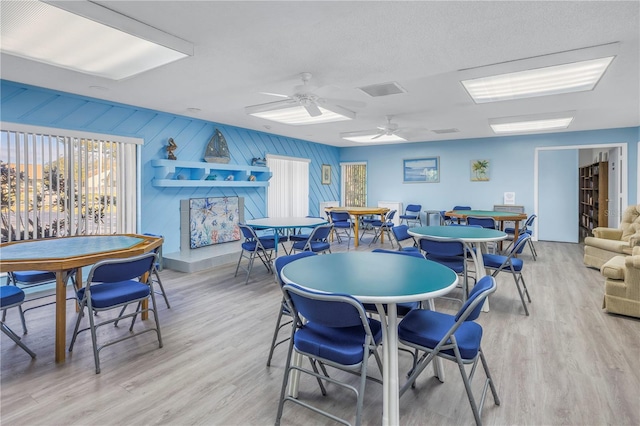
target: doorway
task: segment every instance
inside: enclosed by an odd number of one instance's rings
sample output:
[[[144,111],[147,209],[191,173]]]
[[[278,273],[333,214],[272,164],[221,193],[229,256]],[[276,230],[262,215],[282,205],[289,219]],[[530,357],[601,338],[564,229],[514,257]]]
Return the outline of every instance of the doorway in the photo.
[[[580,145],[545,147],[539,147],[535,149],[534,163],[534,212],[538,217],[533,236],[534,240],[545,240],[565,242],[579,242],[577,192],[578,174],[578,156],[579,150],[602,150],[610,152],[615,149],[618,157],[615,163],[617,168],[614,179],[618,189],[616,194],[610,194],[608,199],[615,203],[611,216],[615,217],[614,227],[619,226],[622,206],[627,206],[628,171],[627,145],[618,143],[608,144]],[[563,164],[559,171],[555,171],[554,164]],[[554,180],[549,175],[550,171],[557,175]],[[574,199],[571,194],[576,194]]]

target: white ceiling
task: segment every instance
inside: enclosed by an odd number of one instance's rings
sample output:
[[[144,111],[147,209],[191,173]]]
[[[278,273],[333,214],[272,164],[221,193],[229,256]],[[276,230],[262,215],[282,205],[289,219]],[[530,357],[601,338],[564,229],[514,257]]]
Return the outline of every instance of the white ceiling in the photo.
[[[494,136],[487,122],[492,118],[570,111],[575,111],[575,119],[567,131],[640,126],[640,1],[530,1],[412,2],[318,1],[277,2],[167,1],[98,1],[99,4],[193,43],[196,51],[193,56],[121,81],[112,81],[1,54],[0,74],[5,79],[216,122],[337,146],[362,146],[339,138],[339,132],[373,129],[386,123],[385,116],[392,115],[399,126],[410,130],[411,142],[489,137]],[[459,80],[612,55],[617,56],[594,91],[486,104],[473,104]],[[285,125],[246,115],[243,107],[282,99],[259,92],[293,94],[301,72],[312,72],[318,95],[364,102],[367,106],[350,108],[358,114],[354,121],[300,126]],[[356,88],[391,81],[399,83],[408,93],[372,98]],[[432,130],[458,128],[458,133],[436,134]],[[189,112],[189,108],[199,108],[200,112]]]

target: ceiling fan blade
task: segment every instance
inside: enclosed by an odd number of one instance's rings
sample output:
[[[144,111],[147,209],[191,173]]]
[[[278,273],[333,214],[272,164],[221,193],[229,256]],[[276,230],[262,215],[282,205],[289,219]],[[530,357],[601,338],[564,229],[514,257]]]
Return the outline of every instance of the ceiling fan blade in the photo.
[[[386,133],[387,132],[383,131],[381,132],[380,132],[376,135],[371,138],[373,140],[377,139],[385,135]]]
[[[264,95],[280,97],[285,98],[289,98],[289,96],[287,95],[277,93],[267,92],[259,92],[260,94],[264,94]]]
[[[305,105],[304,106],[304,107],[311,117],[315,117],[323,115],[322,114],[321,110],[319,109],[317,105],[312,103],[313,104]]]
[[[376,129],[373,129],[369,130],[354,131],[346,132],[339,133],[341,138],[348,137],[369,136],[373,136],[378,134],[380,130]]]

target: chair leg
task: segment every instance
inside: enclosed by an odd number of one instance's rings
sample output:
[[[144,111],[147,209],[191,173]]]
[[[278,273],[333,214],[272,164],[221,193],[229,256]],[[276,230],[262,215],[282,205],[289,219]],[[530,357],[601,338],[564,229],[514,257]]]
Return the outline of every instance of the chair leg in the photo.
[[[281,328],[290,323],[291,322],[286,322],[285,324],[281,324],[283,313],[282,305],[284,304],[284,299],[281,304],[276,323],[268,358],[266,366],[270,366],[270,365],[275,348],[278,344],[283,343],[286,339],[278,343],[276,343],[279,332]]]
[[[25,318],[22,308],[21,304],[18,308],[21,321],[23,330],[23,334],[27,334],[28,330],[27,330]],[[6,311],[7,310],[3,311],[6,312]],[[4,322],[4,317],[3,320]]]
[[[528,242],[528,244],[532,253],[532,254],[534,261],[537,261],[537,253],[533,243],[531,239],[529,239]]]
[[[520,285],[520,282],[522,282],[522,285],[529,301],[531,304],[531,300],[523,278],[521,273],[519,274],[513,274],[516,286],[523,306],[525,311],[526,316],[529,316],[529,312],[524,298],[523,289]]]
[[[486,376],[491,389],[495,404],[500,406],[500,401],[494,382],[492,378],[483,352],[481,348],[479,350],[480,357],[485,373]]]
[[[157,282],[160,288],[160,291],[165,301],[167,308],[170,309],[170,305],[166,293],[159,275],[159,273],[156,268],[155,269],[154,267],[153,272],[156,278],[156,282]]]
[[[27,347],[21,340],[22,339],[2,321],[0,321],[0,327],[3,333],[7,335],[12,340],[21,348],[31,356],[31,358],[36,358],[36,354]]]

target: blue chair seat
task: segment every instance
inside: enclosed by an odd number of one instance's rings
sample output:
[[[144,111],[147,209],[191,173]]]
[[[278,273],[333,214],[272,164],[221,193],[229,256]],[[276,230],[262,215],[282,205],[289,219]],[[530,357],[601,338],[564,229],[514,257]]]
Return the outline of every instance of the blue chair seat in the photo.
[[[439,312],[426,310],[415,310],[408,313],[399,324],[398,331],[399,339],[409,341],[421,346],[431,348],[435,347],[446,333],[456,322],[455,316]],[[477,354],[482,338],[482,327],[477,323],[470,321],[465,321],[461,325],[454,333],[462,359],[473,359]],[[455,357],[453,349],[441,351],[442,353]]]
[[[22,302],[25,298],[25,293],[19,288],[15,286],[4,285],[0,287],[0,307],[10,306]]]
[[[129,301],[143,298],[148,296],[150,292],[149,285],[129,280],[98,285],[92,288],[91,295],[92,307],[100,309],[125,303]],[[81,288],[77,293],[80,300],[84,298],[85,288]]]
[[[330,249],[330,243],[322,241],[310,241],[309,244],[312,252],[322,252]],[[307,243],[307,239],[303,241],[299,241],[294,243],[292,247],[296,250],[300,250],[300,251],[304,250]]]
[[[494,254],[483,254],[483,261],[485,266],[491,268],[500,268],[503,264],[507,258],[507,256]],[[522,259],[512,257],[511,262],[515,271],[522,271],[523,263]]]
[[[261,237],[260,240],[262,244],[262,246],[266,249],[273,249],[275,246],[275,240],[271,238],[267,238]],[[256,242],[254,241],[249,241],[247,242],[243,242],[241,245],[244,250],[249,251],[255,251],[256,247]]]
[[[297,331],[294,337],[294,343],[296,348],[305,353],[314,355],[324,359],[329,359],[344,365],[354,365],[362,362],[364,356],[364,341],[365,337],[362,326],[347,327],[339,328],[332,328],[310,322]],[[369,319],[369,324],[376,344],[380,343],[382,336],[381,323],[374,319]]]

